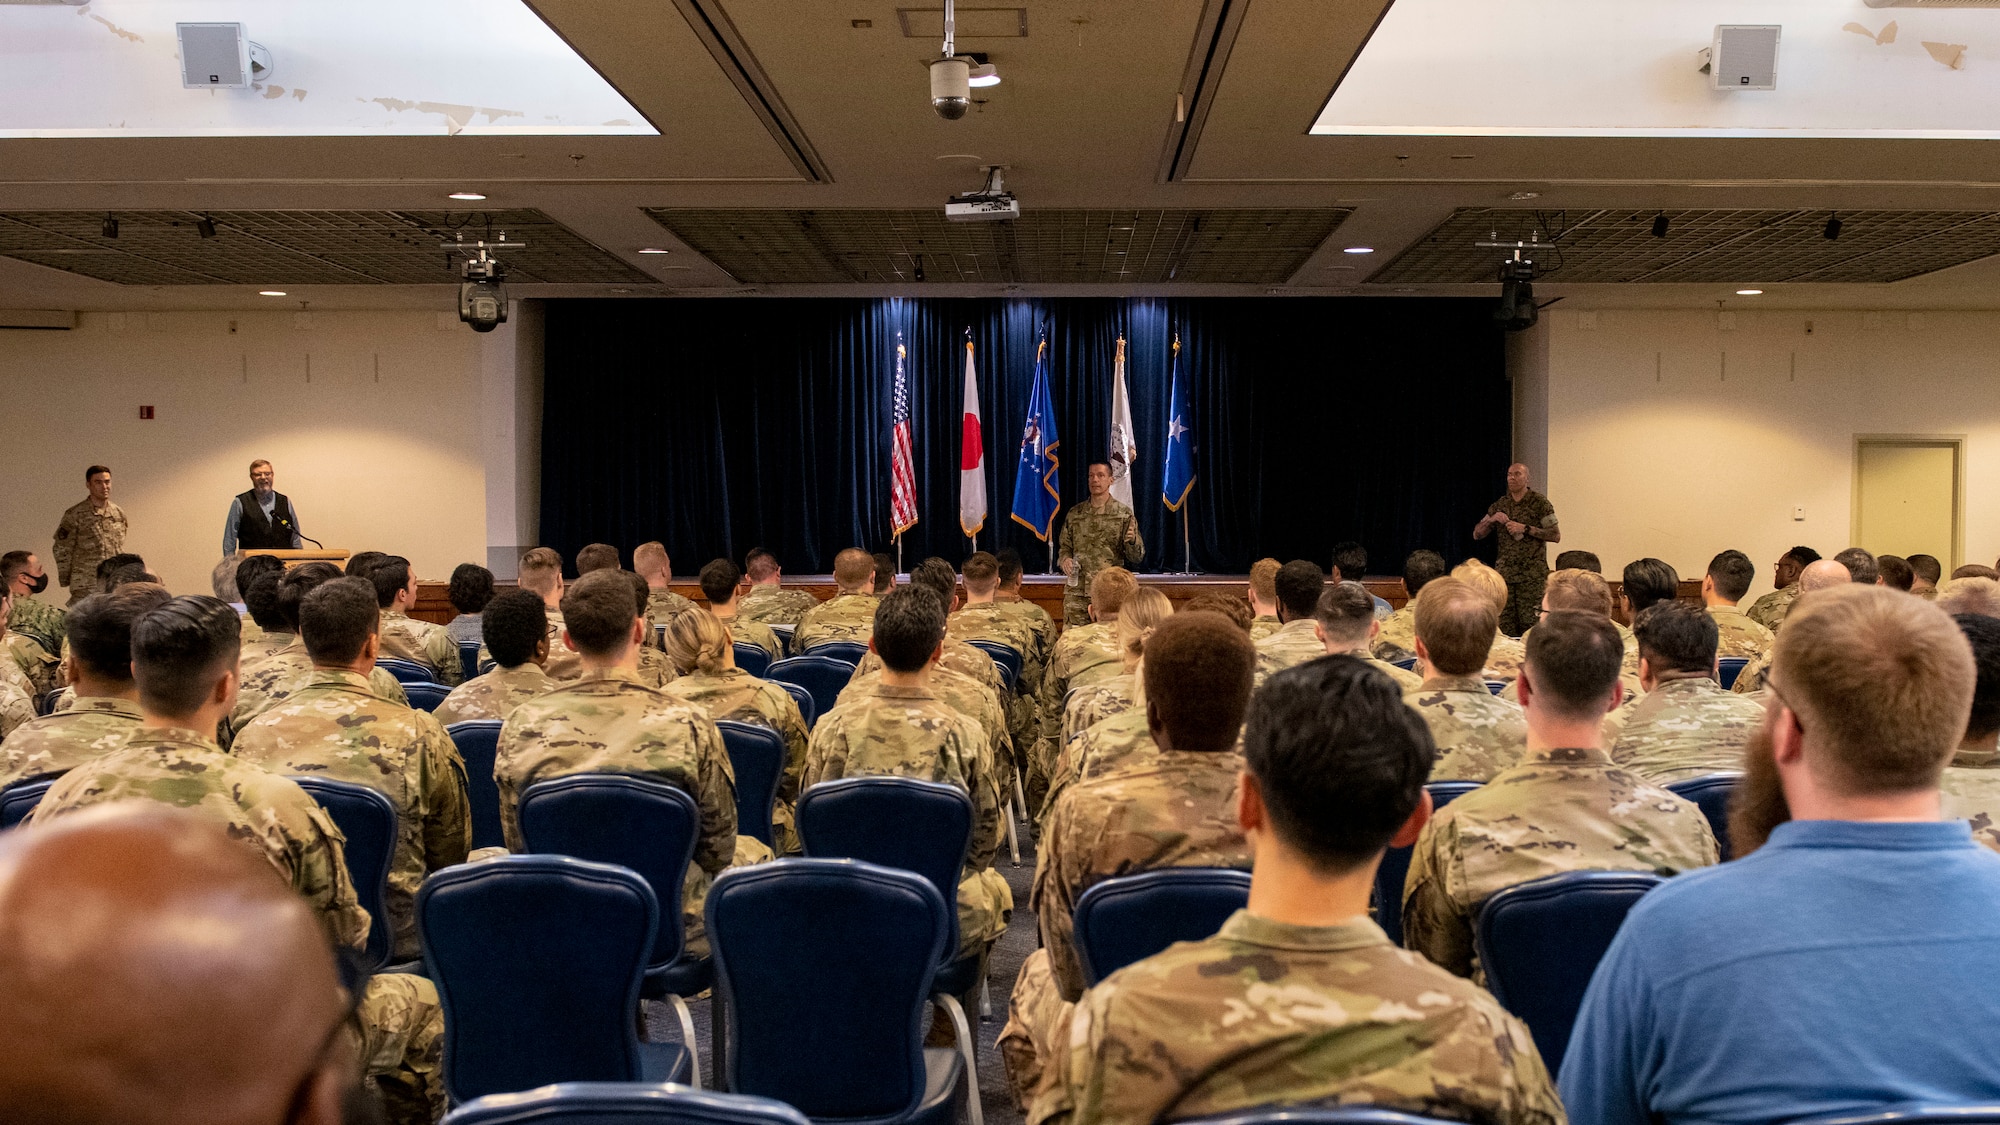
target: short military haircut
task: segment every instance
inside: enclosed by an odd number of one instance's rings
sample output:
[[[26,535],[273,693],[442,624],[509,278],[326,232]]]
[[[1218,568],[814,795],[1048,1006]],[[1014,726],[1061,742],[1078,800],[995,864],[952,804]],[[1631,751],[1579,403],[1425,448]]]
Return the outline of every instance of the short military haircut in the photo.
[[[651,586],[647,579],[634,571],[619,569],[618,573],[624,576],[633,589],[636,607],[636,617],[645,618],[649,616],[648,611],[651,595]],[[657,637],[657,631],[647,634],[648,637]],[[656,629],[649,620],[648,626]]]
[[[378,633],[380,614],[377,586],[354,575],[326,582],[305,595],[300,604],[300,630],[307,652],[316,665],[350,666],[361,654],[369,636]]]
[[[914,672],[924,667],[943,641],[946,621],[945,607],[932,587],[912,585],[891,590],[882,596],[874,614],[872,638],[873,648],[889,669],[901,673]]]
[[[283,574],[268,572],[260,575],[247,589],[242,591],[244,604],[252,621],[261,628],[270,631],[289,631],[289,626],[282,609],[280,592],[283,579]]]
[[[560,554],[548,547],[537,547],[523,554],[519,562],[517,572],[517,582],[519,586],[545,596],[554,592],[561,580],[562,558]]]
[[[1850,547],[1839,552],[1834,556],[1835,560],[1848,570],[1853,582],[1859,584],[1875,584],[1880,576],[1879,567],[1873,554],[1860,547]]]
[[[1673,567],[1660,559],[1648,557],[1639,559],[1627,564],[1622,573],[1622,590],[1632,613],[1636,614],[1661,601],[1673,600],[1678,597],[1679,576]],[[1559,606],[1552,600],[1549,607],[1585,609],[1581,606]]]
[[[1287,622],[1311,617],[1326,584],[1326,573],[1309,560],[1292,560],[1281,567],[1274,582],[1280,614]]]
[[[1274,558],[1267,557],[1254,562],[1249,570],[1248,585],[1260,601],[1275,605],[1277,599],[1275,581],[1282,564]]]
[[[638,572],[647,573],[663,569],[671,572],[671,561],[664,544],[658,541],[647,541],[633,550],[633,569]],[[602,567],[585,568],[583,555],[580,551],[577,562],[579,575],[589,569],[601,569]],[[613,567],[617,566],[615,549],[606,547],[612,551]],[[586,551],[593,549],[587,546]],[[596,547],[605,545],[591,545]]]
[[[837,586],[843,592],[865,591],[870,588],[876,565],[874,556],[857,548],[846,548],[837,554],[834,561],[833,575]]]
[[[1430,582],[1448,575],[1450,570],[1443,556],[1436,551],[1420,549],[1412,552],[1406,559],[1403,570],[1403,579],[1407,596],[1413,598]]]
[[[70,656],[98,678],[121,683],[132,680],[132,629],[138,619],[172,599],[164,587],[150,584],[129,584],[114,592],[89,595],[67,610],[65,621]]]
[[[1914,588],[1915,571],[1907,560],[1898,556],[1885,554],[1876,556],[1877,567],[1883,584],[1900,591],[1910,591]]]
[[[385,552],[370,550],[354,553],[348,560],[344,569],[344,575],[367,577],[374,566],[379,562],[390,557]]]
[[[617,547],[602,543],[591,543],[579,550],[575,559],[576,569],[579,575],[606,569],[620,569],[621,555]]]
[[[1427,584],[1415,602],[1415,635],[1424,643],[1427,660],[1433,669],[1449,676],[1477,675],[1484,667],[1497,633],[1499,615],[1488,595],[1455,578],[1443,578]]]
[[[1337,644],[1351,645],[1365,640],[1374,621],[1374,599],[1361,583],[1350,579],[1326,585],[1312,615],[1328,639]]]
[[[1935,587],[1942,577],[1942,569],[1940,561],[1936,557],[1926,554],[1914,554],[1906,559],[1916,576]]]
[[[1386,848],[1417,807],[1437,752],[1430,730],[1389,677],[1357,657],[1342,655],[1314,660],[1273,674],[1256,694],[1244,738],[1244,757],[1276,835],[1324,874],[1337,875],[1366,864]],[[1467,600],[1484,604],[1476,593],[1467,592]]]
[[[1610,708],[1610,692],[1619,679],[1623,660],[1623,641],[1609,617],[1590,612],[1559,610],[1547,613],[1528,634],[1526,641],[1526,670],[1530,677],[1534,705],[1567,719],[1600,716]]]
[[[736,595],[743,574],[730,559],[717,558],[705,565],[699,572],[698,581],[704,596],[711,606],[727,605]]]
[[[1936,600],[1935,605],[1945,613],[1955,615],[1972,614],[2000,618],[2000,581],[1983,577],[1955,578]]]
[[[1551,574],[1545,586],[1545,600],[1549,609],[1596,613],[1609,619],[1612,607],[1612,599],[1609,586],[1602,576],[1587,571],[1565,570]]]
[[[614,570],[600,570],[582,576],[565,591],[559,607],[571,640],[581,654],[600,659],[622,655],[630,639],[634,623],[640,612],[634,589],[625,572]]]
[[[931,557],[924,559],[911,573],[911,583],[927,586],[936,594],[949,613],[955,602],[957,594],[957,572],[941,558]]]
[[[122,552],[102,560],[96,567],[95,576],[100,582],[115,571],[125,567],[135,566],[144,569],[146,565],[144,560],[138,553]]]
[[[1107,567],[1100,570],[1093,578],[1090,588],[1090,604],[1096,608],[1100,619],[1107,617],[1120,611],[1125,601],[1139,589],[1139,582],[1132,572],[1122,567]]]
[[[1976,672],[1971,647],[1959,625],[1934,605],[1890,590],[1853,583],[1824,589],[1797,600],[1778,634],[1768,682],[1779,699],[1797,714],[1816,779],[1836,793],[1849,796],[1909,792],[1934,787],[1965,731],[1975,688]]]
[[[1148,714],[1158,719],[1175,751],[1222,751],[1232,749],[1239,735],[1252,692],[1257,654],[1246,633],[1220,615],[1196,611],[1172,614],[1155,625],[1145,643],[1143,676]]]
[[[309,562],[288,570],[281,578],[278,595],[278,606],[287,631],[298,632],[301,604],[305,596],[320,585],[342,577],[341,570],[329,562]]]
[[[1802,568],[1814,562],[1820,561],[1822,556],[1814,549],[1808,546],[1800,545],[1791,548],[1781,557],[1792,561]]]
[[[781,568],[774,553],[764,548],[753,548],[746,554],[744,568],[753,582],[763,582],[780,573]]]
[[[0,585],[9,582],[28,570],[33,553],[25,550],[16,550],[0,555]]]
[[[238,614],[226,603],[207,595],[173,597],[140,616],[132,626],[132,665],[143,709],[170,720],[192,716],[209,698],[220,679],[238,666],[241,626]]]
[[[1477,560],[1468,560],[1451,569],[1450,577],[1465,584],[1486,597],[1493,606],[1496,616],[1504,610],[1510,595],[1505,579],[1494,569]]]
[[[1634,620],[1633,629],[1639,652],[1656,675],[1663,672],[1709,672],[1714,668],[1719,641],[1719,629],[1713,616],[1704,608],[1677,601],[1658,603],[1641,612]]]
[[[896,561],[887,552],[877,552],[872,555],[873,565],[873,592],[880,594],[894,587],[896,583]]]
[[[1739,601],[1748,591],[1755,577],[1755,566],[1743,551],[1728,549],[1714,556],[1708,567],[1707,576],[1713,583],[1716,593],[1724,599],[1732,602]]]
[[[99,584],[101,591],[108,592],[126,584],[141,583],[161,584],[161,579],[141,564],[129,564],[114,569],[100,579]]]
[[[236,574],[238,559],[233,555],[222,558],[211,570],[211,592],[218,598],[227,602],[239,602],[241,599],[238,593]]]
[[[545,602],[531,591],[517,589],[499,592],[488,602],[481,615],[482,636],[489,653],[498,666],[508,668],[517,667],[533,659],[537,643],[547,636],[548,623]]]
[[[1566,550],[1557,554],[1555,562],[1555,569],[1579,569],[1601,574],[1602,570],[1601,560],[1596,553],[1585,550]]]
[[[100,474],[110,475],[111,471],[108,467],[101,465],[92,465],[86,469],[86,480],[88,482],[93,477]]]
[[[1331,559],[1333,567],[1339,571],[1343,580],[1359,580],[1365,576],[1369,556],[1362,544],[1352,541],[1345,541],[1334,546]]]
[[[2000,571],[1982,564],[1964,564],[1954,569],[1951,576],[1953,580],[1968,578],[1982,578],[2000,580]]]
[[[386,609],[393,604],[397,595],[408,587],[412,579],[412,570],[408,560],[399,556],[386,556],[371,567],[365,576],[371,583],[380,608]]]
[[[1975,670],[1975,688],[1964,737],[1968,741],[1987,738],[2000,728],[2000,620],[1982,615],[1955,615],[1954,620],[1966,637],[1973,655]]]
[[[282,574],[285,569],[284,563],[276,557],[265,554],[246,556],[237,564],[234,579],[239,596],[233,600],[244,602],[247,607],[249,592],[259,578],[265,575]]]
[[[1019,582],[1024,571],[1024,563],[1018,550],[1009,547],[1003,549],[996,554],[999,581],[1001,585],[1010,587]]]
[[[494,576],[488,568],[474,563],[463,563],[455,567],[450,577],[447,590],[448,601],[460,614],[480,614],[494,595]]]
[[[1181,608],[1181,612],[1214,612],[1226,617],[1247,635],[1255,619],[1250,605],[1243,597],[1218,590],[1208,590],[1191,597]]]
[[[997,584],[999,568],[998,561],[991,553],[980,551],[972,554],[962,563],[961,572],[967,591],[984,596],[992,591]]]

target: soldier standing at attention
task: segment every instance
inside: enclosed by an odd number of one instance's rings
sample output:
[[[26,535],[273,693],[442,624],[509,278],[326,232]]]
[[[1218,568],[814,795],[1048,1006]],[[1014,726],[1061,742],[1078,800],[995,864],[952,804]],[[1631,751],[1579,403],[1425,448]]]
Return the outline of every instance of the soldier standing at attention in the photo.
[[[1091,622],[1087,612],[1091,583],[1098,571],[1109,566],[1137,567],[1145,552],[1144,544],[1132,510],[1110,495],[1111,472],[1107,464],[1091,463],[1087,470],[1089,500],[1066,515],[1059,541],[1059,565],[1068,578],[1065,588],[1064,608],[1066,625],[1083,625]]]
[[[89,497],[65,510],[55,533],[54,556],[57,563],[59,583],[70,590],[70,606],[97,590],[96,570],[100,562],[123,552],[129,522],[121,508],[111,501],[112,475],[108,467],[93,464],[85,471]]]
[[[1534,625],[1539,614],[1545,578],[1548,574],[1547,544],[1561,542],[1558,519],[1547,497],[1530,489],[1530,473],[1526,465],[1515,462],[1507,471],[1507,493],[1490,505],[1486,516],[1475,526],[1473,537],[1480,540],[1497,528],[1501,531],[1496,568],[1508,583],[1509,601],[1500,621],[1500,630],[1510,636],[1520,636]]]

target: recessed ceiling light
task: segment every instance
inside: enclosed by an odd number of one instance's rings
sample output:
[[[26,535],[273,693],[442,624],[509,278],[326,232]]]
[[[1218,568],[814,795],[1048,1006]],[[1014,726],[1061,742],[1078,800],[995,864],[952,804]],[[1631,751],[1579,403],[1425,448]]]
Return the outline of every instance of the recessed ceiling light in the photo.
[[[655,247],[646,247],[638,249],[637,253],[644,255],[662,255],[671,253],[670,249]]]
[[[1753,288],[1747,289],[1740,289],[1736,291],[1736,295],[1743,296],[1748,296],[1761,295],[1764,290]]]
[[[451,199],[463,201],[484,201],[487,197],[485,194],[471,191],[462,191],[452,193],[447,197]]]
[[[287,296],[286,291],[272,290],[261,290],[258,295],[269,297],[282,297]]]
[[[1344,249],[1344,253],[1357,255],[1370,254],[1375,253],[1374,248],[1363,246],[1352,246]]]
[[[973,66],[970,70],[968,85],[977,88],[997,86],[1002,81],[995,68],[990,62]]]
[[[1532,191],[1518,191],[1510,194],[1508,198],[1515,201],[1524,201],[1539,198],[1541,193]]]
[[[629,294],[633,291],[629,288],[613,288],[609,291],[614,294]]]

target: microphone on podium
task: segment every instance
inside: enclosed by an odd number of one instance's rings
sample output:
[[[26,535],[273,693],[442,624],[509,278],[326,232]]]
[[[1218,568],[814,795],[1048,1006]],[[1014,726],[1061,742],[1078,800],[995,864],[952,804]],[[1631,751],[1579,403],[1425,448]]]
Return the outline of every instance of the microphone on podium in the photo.
[[[305,536],[292,524],[290,520],[282,516],[275,517],[279,525],[306,542],[310,542],[324,550],[324,545],[317,540]]]

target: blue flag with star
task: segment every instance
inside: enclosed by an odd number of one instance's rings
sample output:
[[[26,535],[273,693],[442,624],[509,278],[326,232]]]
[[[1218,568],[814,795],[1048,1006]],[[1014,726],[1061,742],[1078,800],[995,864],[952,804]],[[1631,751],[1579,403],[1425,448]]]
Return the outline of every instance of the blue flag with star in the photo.
[[[1172,350],[1171,386],[1165,447],[1166,451],[1163,481],[1163,500],[1168,510],[1179,511],[1191,490],[1194,482],[1191,452],[1192,441],[1190,403],[1179,362],[1180,342],[1176,336]]]
[[[1059,441],[1044,361],[1047,346],[1045,338],[1038,343],[1033,385],[1020,447],[1012,506],[1011,518],[1031,530],[1039,540],[1047,542],[1053,533],[1053,524],[1060,506],[1058,449]]]

